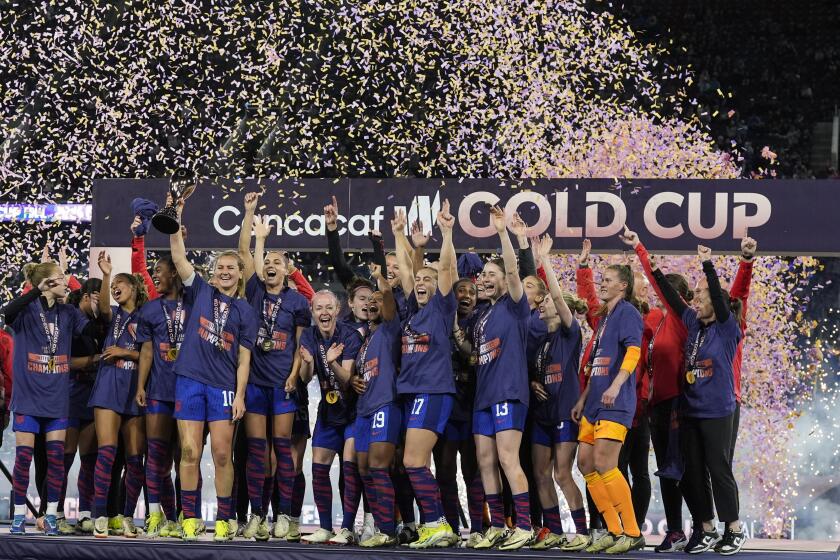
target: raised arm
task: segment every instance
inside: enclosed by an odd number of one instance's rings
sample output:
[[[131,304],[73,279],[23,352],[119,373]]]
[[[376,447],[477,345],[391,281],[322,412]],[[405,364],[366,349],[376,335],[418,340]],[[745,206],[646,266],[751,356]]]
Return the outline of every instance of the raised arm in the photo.
[[[517,212],[511,221],[510,229],[517,239],[519,272],[520,280],[528,276],[532,276],[536,275],[536,266],[533,253],[529,245],[527,234],[527,226]]]
[[[413,274],[425,266],[425,247],[431,235],[423,231],[422,223],[417,219],[411,226],[411,242],[414,246],[413,250],[408,250],[411,257]],[[407,248],[411,249],[411,245],[407,245]]]
[[[181,231],[170,235],[170,253],[181,281],[186,283],[193,275],[195,271],[193,265],[186,259],[186,251],[184,243],[184,239]],[[179,222],[181,221],[181,217],[184,205],[183,198],[179,203],[177,207]]]
[[[730,289],[730,296],[741,301],[742,305],[742,326],[746,327],[746,314],[752,278],[754,258],[757,247],[757,242],[753,239],[749,237],[743,237],[741,244],[741,250],[742,252],[739,267]]]
[[[679,294],[665,277],[664,273],[656,267],[652,272],[654,279],[654,285],[657,286],[657,293],[660,294],[663,302],[669,310],[669,312],[673,312],[676,316],[681,318],[684,312],[688,307]]]
[[[36,300],[41,296],[43,291],[50,289],[51,285],[49,279],[44,279],[39,286],[32,288],[16,298],[7,303],[0,313],[4,316],[5,323],[11,326],[15,321],[20,313],[32,302]]]
[[[455,224],[455,220],[454,216],[450,214],[450,205],[448,199],[445,199],[441,209],[437,216],[437,222],[442,234],[442,241],[439,266],[438,267],[438,290],[444,297],[451,292],[453,283],[458,277],[453,278],[452,273],[453,268],[456,259],[453,241],[453,229]]]
[[[537,247],[538,253],[543,265],[547,279],[547,285],[552,298],[563,326],[568,329],[572,324],[574,317],[565,300],[555,273],[549,259],[553,238],[547,234],[541,238]]]
[[[397,307],[391,286],[388,282],[382,275],[383,268],[376,264],[371,264],[371,272],[372,276],[377,283],[378,289],[383,294],[383,305],[380,311],[381,316],[384,321],[389,321],[394,319],[397,314]]]
[[[701,258],[703,270],[707,280],[710,297],[715,314],[717,322],[722,323],[726,322],[729,318],[730,314],[729,302],[724,299],[723,292],[717,274],[711,261],[711,249],[704,246],[698,246],[698,254]]]
[[[380,267],[381,270],[386,270],[387,268],[384,244],[381,232],[375,230],[370,232],[368,236],[372,246],[373,255],[372,262]]]
[[[588,306],[588,310],[586,316],[588,325],[594,329],[598,322],[598,317],[597,313],[600,306],[600,301],[597,294],[594,283],[593,272],[589,265],[589,260],[591,249],[591,243],[589,239],[584,239],[582,245],[582,249],[578,259],[578,268],[576,272],[576,288],[578,296],[586,301]]]
[[[332,203],[324,207],[324,215],[328,245],[328,255],[329,261],[336,273],[345,290],[355,277],[355,275],[346,261],[340,242],[337,223],[338,213],[338,203],[336,197],[332,196]]]
[[[99,254],[97,261],[99,267],[102,273],[102,278],[100,290],[100,295],[98,304],[100,320],[106,323],[110,322],[112,316],[112,312],[110,304],[110,278],[112,270],[112,266],[110,257],[107,252],[103,250]]]
[[[144,236],[137,236],[135,232],[142,222],[141,216],[135,216],[130,228],[132,234],[131,247],[132,252],[131,257],[131,270],[132,274],[139,274],[143,279],[150,300],[158,297],[159,295],[148,271],[146,257]]]
[[[507,229],[507,223],[504,210],[497,206],[491,207],[491,218],[494,225],[500,238],[502,250],[502,257],[504,262],[509,294],[514,302],[519,302],[524,293],[523,287],[519,274],[516,256]]]
[[[665,297],[661,288],[654,275],[654,266],[651,262],[650,256],[644,245],[640,241],[638,235],[625,226],[624,232],[619,237],[625,244],[633,248],[642,266],[644,273],[654,290],[657,296],[669,312],[675,311],[671,305],[669,299]],[[682,313],[677,313],[678,317]]]
[[[411,256],[408,249],[410,246],[405,234],[406,218],[405,214],[402,210],[398,210],[391,222],[392,230],[395,238],[396,254],[399,266],[400,281],[404,292],[407,297],[413,291],[414,283],[414,276],[413,265],[411,261]]]
[[[307,299],[307,301],[311,301],[314,295],[314,290],[305,276],[292,262],[287,256],[288,267],[287,276],[289,280],[293,282],[297,291]]]
[[[243,277],[246,282],[254,273],[255,269],[254,259],[250,251],[250,240],[255,221],[254,215],[260,194],[255,192],[245,193],[244,202],[244,214],[239,236],[238,253],[244,264]]]
[[[255,247],[253,260],[254,266],[254,271],[260,280],[264,280],[263,273],[265,250],[265,243],[271,227],[267,216],[263,217],[259,216],[254,216]],[[250,278],[250,275],[244,278]]]

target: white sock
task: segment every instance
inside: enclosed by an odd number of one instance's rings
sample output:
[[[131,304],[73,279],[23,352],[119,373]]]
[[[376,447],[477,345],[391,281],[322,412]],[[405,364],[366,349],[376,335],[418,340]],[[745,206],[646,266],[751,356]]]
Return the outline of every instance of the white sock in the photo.
[[[161,511],[161,507],[159,503],[149,503],[149,513],[160,513]]]
[[[78,514],[78,520],[87,519],[85,518],[90,519],[91,517],[91,512],[89,511],[80,511]]]
[[[58,502],[48,502],[47,506],[46,515],[55,515],[57,514]]]
[[[290,520],[296,523],[299,523],[300,521],[300,517],[298,516],[296,517],[290,517]]]
[[[26,504],[20,505],[15,504],[14,509],[14,515],[17,516],[21,515],[25,516],[26,512]]]
[[[412,522],[408,523],[405,523],[404,526],[408,528],[416,531],[416,522]]]
[[[440,521],[436,521],[432,522],[428,522],[424,525],[429,528],[435,528],[439,526],[440,525]]]

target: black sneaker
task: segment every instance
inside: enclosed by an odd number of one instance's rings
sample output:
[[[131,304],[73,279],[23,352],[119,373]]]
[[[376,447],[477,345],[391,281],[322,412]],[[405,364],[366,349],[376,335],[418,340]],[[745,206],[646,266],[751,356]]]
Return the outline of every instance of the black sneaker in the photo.
[[[654,548],[656,553],[675,552],[683,550],[688,544],[684,531],[668,531],[665,536],[661,544]]]
[[[399,545],[407,545],[417,541],[419,537],[417,530],[407,526],[403,526],[397,536],[397,541]]]
[[[746,535],[743,530],[736,532],[727,528],[724,533],[723,537],[718,544],[714,547],[714,551],[722,555],[734,555],[740,551],[746,541]]]
[[[709,531],[694,529],[689,544],[685,547],[684,552],[691,554],[698,554],[706,552],[714,548],[721,539],[719,534],[716,529]],[[696,534],[698,537],[696,543],[692,543],[695,539]]]

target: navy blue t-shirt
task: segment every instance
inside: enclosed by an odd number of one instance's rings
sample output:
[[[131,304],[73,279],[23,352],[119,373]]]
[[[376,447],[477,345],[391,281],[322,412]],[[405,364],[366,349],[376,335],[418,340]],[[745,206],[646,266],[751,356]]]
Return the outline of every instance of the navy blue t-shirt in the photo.
[[[160,297],[146,303],[140,310],[136,340],[139,346],[147,342],[152,344],[153,360],[146,393],[149,399],[171,402],[175,402],[175,384],[176,378],[173,369],[174,360],[169,354],[172,349],[178,350],[183,342],[190,306],[181,297],[179,310],[179,299],[167,299]],[[170,340],[170,328],[174,343]]]
[[[511,400],[519,401],[527,406],[529,402],[529,392],[526,353],[526,340],[530,311],[527,298],[523,295],[517,303],[506,293],[486,310],[476,321],[473,334],[473,350],[476,355],[477,380],[475,410],[482,410],[502,401]]]
[[[251,351],[254,347],[258,325],[252,309],[245,299],[228,297],[208,284],[205,280],[196,274],[191,285],[184,287],[184,298],[191,306],[191,311],[187,320],[184,340],[174,367],[175,373],[211,386],[227,390],[235,390],[240,345]],[[228,316],[221,333],[215,324],[214,309],[214,300],[218,300],[220,316],[227,312]],[[224,350],[219,349],[217,345],[221,338]]]
[[[718,418],[727,416],[733,413],[736,407],[733,367],[733,361],[742,333],[737,321],[732,313],[724,323],[716,321],[707,326],[701,324],[694,309],[688,307],[683,314],[682,319],[688,330],[685,353],[686,359],[686,379],[692,381],[684,383],[683,400],[683,412],[687,417],[704,418]]]
[[[638,310],[626,300],[620,300],[609,315],[600,320],[607,322],[601,330],[600,323],[595,335],[601,334],[600,342],[596,339],[597,349],[591,359],[591,368],[588,381],[590,388],[584,408],[584,415],[589,422],[594,424],[597,420],[606,420],[615,422],[630,428],[636,407],[636,376],[635,369],[621,387],[618,395],[612,407],[605,407],[601,402],[604,391],[608,389],[621,369],[621,365],[628,347],[633,346],[640,347],[643,330],[643,320]]]
[[[14,354],[13,358],[14,384],[10,409],[18,414],[55,418],[67,418],[69,411],[69,381],[71,346],[74,336],[80,336],[88,321],[87,317],[78,309],[71,305],[57,303],[47,310],[40,297],[26,306],[9,326],[14,331]],[[41,313],[53,338],[58,331],[54,354],[51,354],[50,339],[44,329],[44,323],[41,318]]]
[[[568,328],[561,325],[555,332],[544,334],[537,347],[533,366],[536,380],[542,384],[549,396],[547,401],[532,400],[530,411],[535,421],[544,425],[555,425],[571,419],[571,411],[580,395],[580,387],[578,375],[582,336],[578,320],[574,319]]]
[[[103,408],[123,414],[136,416],[142,413],[134,398],[136,393],[138,377],[138,361],[120,358],[112,363],[100,361],[98,371],[88,404],[91,407]],[[118,306],[111,306],[112,317],[104,344],[104,348],[115,346],[129,350],[138,350],[136,340],[137,329],[139,316],[139,310],[135,310],[129,313]]]
[[[396,382],[398,366],[400,355],[400,343],[401,331],[399,317],[395,318],[389,321],[383,321],[366,339],[357,355],[355,365],[356,373],[362,376],[367,385],[366,391],[359,397],[357,405],[357,415],[366,416],[373,414],[379,408],[396,400]]]
[[[278,294],[268,294],[264,283],[254,273],[246,285],[246,296],[253,309],[254,315],[258,318],[259,326],[255,347],[252,353],[249,383],[267,387],[283,387],[290,373],[297,348],[296,333],[298,327],[309,327],[311,323],[311,314],[308,301],[295,290],[286,287]],[[272,348],[268,353],[262,348],[266,340],[271,340]],[[268,329],[272,327],[273,316],[273,328],[269,338]],[[275,308],[279,301],[279,310]]]
[[[339,426],[348,424],[355,419],[355,392],[349,387],[343,388],[337,376],[333,374],[326,363],[326,353],[333,343],[345,345],[338,361],[355,360],[361,346],[363,339],[355,329],[343,323],[338,322],[332,336],[329,340],[324,340],[318,327],[312,326],[305,330],[301,337],[301,346],[307,349],[313,358],[313,367],[318,379],[322,395],[319,403],[318,412],[319,419],[329,425]],[[336,402],[332,403],[327,402],[327,396],[330,392],[337,396]]]
[[[457,303],[453,292],[449,292],[446,296],[441,295],[440,291],[436,291],[425,306],[412,313],[402,326],[402,345],[401,370],[397,379],[397,393],[402,394],[419,394],[423,393],[436,394],[455,393],[455,387],[450,354],[451,348],[450,338],[453,328]],[[416,299],[413,293],[409,296],[409,307],[415,306]]]

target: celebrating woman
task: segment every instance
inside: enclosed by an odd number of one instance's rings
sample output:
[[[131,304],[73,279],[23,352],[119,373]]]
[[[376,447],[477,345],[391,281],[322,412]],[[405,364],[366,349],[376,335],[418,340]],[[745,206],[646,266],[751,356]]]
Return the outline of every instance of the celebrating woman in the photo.
[[[112,266],[107,252],[101,251],[98,258],[98,264],[103,275],[98,304],[100,320],[109,324],[98,372],[88,405],[94,408],[94,420],[98,444],[98,454],[95,472],[94,537],[102,538],[108,537],[109,521],[107,514],[107,503],[113,463],[120,434],[125,444],[126,473],[125,478],[125,503],[121,519],[122,532],[125,537],[134,538],[139,534],[132,520],[139,495],[144,483],[143,459],[145,444],[144,419],[134,398],[138,382],[137,367],[140,355],[136,347],[136,339],[139,308],[146,302],[147,296],[143,281],[138,276],[122,273],[116,275],[111,283]],[[117,305],[111,306],[112,297]]]
[[[64,476],[64,445],[69,413],[69,377],[72,336],[80,336],[88,323],[82,312],[70,305],[57,303],[66,293],[66,282],[62,270],[55,263],[43,263],[34,266],[29,277],[33,289],[9,303],[3,310],[5,321],[14,331],[14,388],[10,407],[14,414],[13,428],[16,434],[16,450],[13,474],[14,512],[10,534],[25,535],[25,520],[29,474],[36,434],[45,433],[48,463],[47,478],[47,507],[45,521],[46,535],[58,535],[56,515]]]
[[[159,296],[142,307],[139,316],[137,342],[141,345],[138,384],[135,399],[139,407],[145,408],[145,423],[147,439],[146,477],[149,506],[149,517],[145,532],[148,537],[171,536],[176,529],[176,516],[171,475],[173,460],[173,446],[177,446],[174,416],[176,377],[173,368],[185,336],[185,325],[191,306],[185,301],[182,283],[171,256],[167,255],[160,258],[155,265],[151,279]],[[160,507],[163,502],[165,511]]]
[[[412,274],[412,264],[406,250],[404,213],[399,211],[392,223],[393,232],[397,240],[396,244],[403,290],[409,295],[409,317],[403,324],[401,370],[397,380],[397,392],[404,398],[407,420],[406,440],[403,461],[423,517],[418,540],[409,545],[413,548],[454,545],[458,540],[445,518],[438,485],[430,469],[433,448],[443,433],[454,402],[455,388],[450,356],[451,346],[450,337],[454,323],[457,304],[452,288],[456,268],[455,251],[452,241],[452,229],[456,220],[449,212],[449,201],[445,200],[436,218],[442,234],[441,256],[437,271],[424,267]]]
[[[300,374],[302,380],[306,383],[317,374],[322,394],[312,440],[312,481],[314,498],[319,515],[320,527],[316,532],[303,538],[303,542],[316,543],[353,544],[356,539],[352,529],[361,494],[355,456],[353,436],[353,425],[355,418],[355,398],[350,383],[353,364],[362,342],[358,332],[349,325],[337,322],[339,307],[338,297],[327,289],[314,294],[311,304],[315,325],[305,330],[301,337],[300,354],[302,360]],[[332,462],[340,452],[345,476],[344,517],[342,528],[336,535],[332,531],[332,488],[329,474]]]
[[[361,542],[361,546],[369,548],[388,546],[396,543],[394,511],[395,493],[389,470],[394,459],[396,446],[400,438],[402,423],[402,409],[396,401],[396,381],[400,352],[400,341],[401,331],[396,302],[390,285],[382,275],[380,265],[372,265],[373,275],[377,280],[379,291],[375,292],[369,305],[370,331],[357,355],[354,367],[353,385],[359,394],[356,422],[354,428],[354,440],[360,473],[365,481],[365,489],[376,523],[377,530],[373,536]]]
[[[587,540],[583,497],[572,477],[572,468],[577,448],[578,427],[571,419],[572,410],[580,394],[578,371],[582,337],[580,327],[573,313],[585,313],[587,309],[585,302],[561,290],[549,258],[552,241],[551,236],[545,235],[536,247],[548,281],[549,297],[536,302],[548,332],[539,342],[533,365],[530,385],[535,398],[530,410],[533,421],[532,440],[533,468],[543,512],[543,520],[550,533],[531,548],[546,549],[567,543],[563,533],[555,485],[555,481],[563,493],[576,525],[577,535],[567,544],[574,549]]]
[[[490,300],[490,304],[477,319],[473,331],[471,347],[477,367],[477,383],[473,422],[473,431],[480,470],[486,498],[491,514],[491,524],[482,541],[476,544],[477,549],[490,548],[497,545],[504,550],[518,549],[529,543],[533,535],[530,519],[529,489],[526,476],[520,464],[519,453],[528,408],[529,394],[526,353],[527,326],[531,314],[519,275],[516,257],[507,230],[505,212],[497,206],[491,209],[492,223],[499,235],[502,248],[502,259],[493,259],[485,265],[482,275],[483,294]],[[509,533],[506,529],[501,491],[502,487],[498,467],[500,462],[510,485],[516,513],[516,529]]]
[[[712,548],[720,554],[731,555],[740,551],[746,539],[739,520],[739,501],[737,484],[732,471],[730,449],[736,405],[733,363],[741,337],[741,300],[731,298],[722,288],[711,260],[711,249],[697,246],[707,284],[695,296],[695,308],[688,307],[660,270],[653,270],[656,281],[669,305],[682,320],[688,331],[685,353],[686,361],[680,439],[685,462],[685,471],[681,484],[687,503],[692,504],[692,514],[703,523],[703,536],[685,550],[690,553],[701,553]],[[713,506],[726,527],[722,539],[715,528]],[[711,476],[714,503],[709,499],[704,489],[706,472]]]
[[[252,223],[256,232],[258,245],[256,258],[263,259],[263,249],[270,225],[253,217],[258,201],[258,193],[247,193],[245,197],[245,212],[239,242],[239,254],[244,263],[244,275],[246,279],[246,296],[260,322],[256,348],[253,353],[250,378],[246,391],[246,407],[245,426],[248,439],[248,493],[251,504],[252,514],[243,534],[247,538],[268,539],[268,530],[262,499],[267,433],[267,419],[271,422],[272,444],[277,464],[275,479],[279,497],[279,510],[274,528],[275,538],[285,538],[289,530],[292,493],[295,475],[291,449],[292,428],[298,404],[295,398],[301,357],[297,350],[303,330],[310,325],[311,316],[307,300],[296,291],[285,285],[287,266],[285,254],[273,250],[266,254],[261,267],[262,277],[256,275],[254,258],[249,250]]]
[[[603,304],[599,309],[596,330],[585,365],[587,385],[572,411],[572,419],[580,424],[578,438],[579,443],[578,464],[597,508],[607,523],[608,532],[592,542],[587,551],[617,553],[643,547],[645,542],[636,521],[629,486],[618,468],[619,452],[636,410],[635,371],[639,358],[643,327],[641,315],[632,304],[634,277],[629,267],[622,265],[611,265],[604,272],[601,279],[599,296]]]
[[[250,306],[242,297],[244,289],[244,264],[236,252],[226,251],[216,257],[214,265],[214,286],[209,284],[197,274],[187,258],[182,235],[178,233],[169,236],[173,262],[184,287],[184,298],[192,307],[185,325],[184,338],[173,368],[176,375],[175,398],[175,417],[178,421],[181,446],[180,475],[183,513],[182,538],[187,541],[196,540],[200,527],[200,493],[198,489],[199,463],[202,454],[205,425],[209,426],[212,454],[214,463],[217,506],[214,540],[223,542],[234,538],[230,523],[234,515],[232,500],[233,474],[231,451],[234,424],[245,414],[245,394],[249,373],[252,348],[255,343],[258,323]],[[179,215],[184,206],[182,201],[178,207]]]

